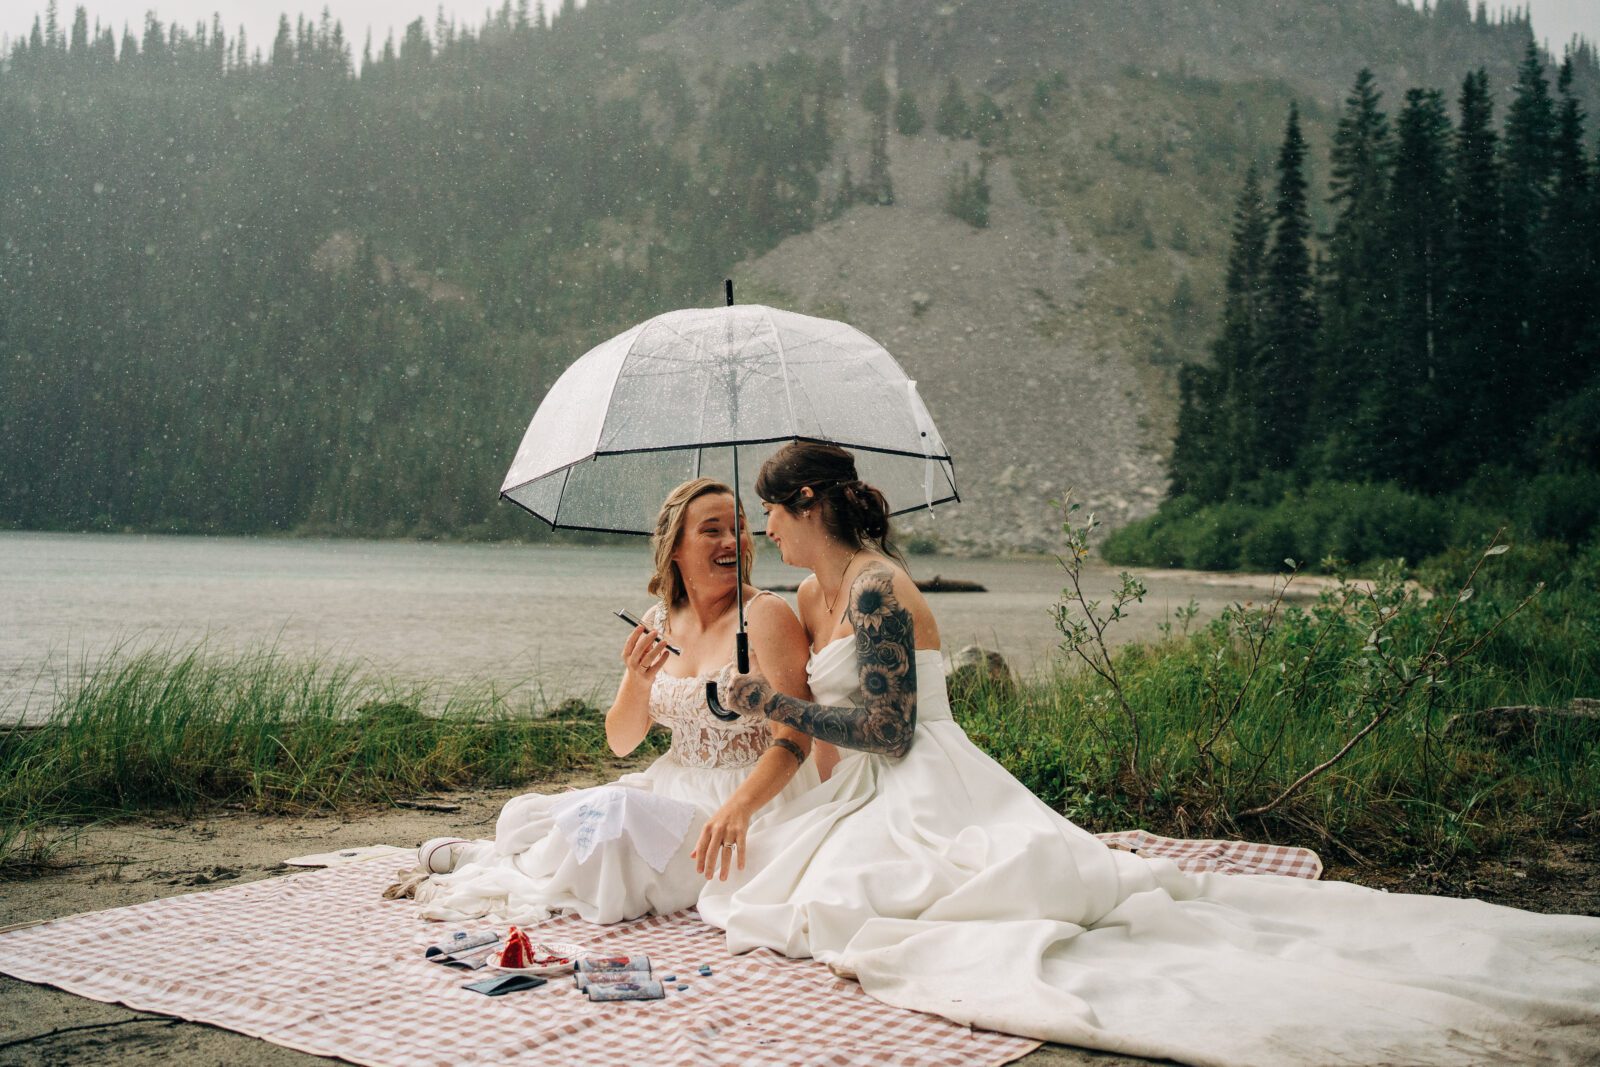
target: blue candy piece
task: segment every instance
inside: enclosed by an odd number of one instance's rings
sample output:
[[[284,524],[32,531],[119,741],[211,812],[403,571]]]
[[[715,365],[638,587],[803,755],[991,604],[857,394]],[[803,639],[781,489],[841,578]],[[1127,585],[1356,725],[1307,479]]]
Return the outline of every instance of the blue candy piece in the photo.
[[[677,991],[686,991],[689,987],[687,984],[681,983],[675,986]]]
[[[677,976],[674,974],[668,974],[663,976],[662,981],[665,982],[674,982],[677,980]]]

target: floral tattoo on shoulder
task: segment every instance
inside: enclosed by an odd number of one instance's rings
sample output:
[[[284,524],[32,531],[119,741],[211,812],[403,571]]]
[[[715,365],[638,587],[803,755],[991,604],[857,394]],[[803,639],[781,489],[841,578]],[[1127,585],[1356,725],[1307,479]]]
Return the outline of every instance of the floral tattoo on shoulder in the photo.
[[[775,692],[758,679],[749,678],[736,685],[730,695],[736,706],[842,747],[903,757],[909,751],[915,730],[917,689],[914,624],[910,613],[893,594],[894,571],[879,562],[864,569],[853,583],[847,615],[854,629],[862,702],[860,706],[826,706],[803,701]]]

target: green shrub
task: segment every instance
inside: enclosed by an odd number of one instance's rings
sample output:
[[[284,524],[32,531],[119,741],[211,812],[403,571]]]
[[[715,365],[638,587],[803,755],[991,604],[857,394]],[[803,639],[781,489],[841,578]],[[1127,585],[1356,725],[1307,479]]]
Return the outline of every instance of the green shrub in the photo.
[[[948,213],[976,228],[986,228],[989,221],[990,186],[987,181],[987,160],[983,160],[975,175],[967,162],[962,163],[959,174],[952,174],[947,185],[945,207]]]
[[[1583,541],[1600,526],[1600,471],[1587,470],[1569,473],[1546,473],[1529,480],[1518,495],[1516,512],[1534,537],[1558,540],[1571,544]]]
[[[1220,570],[1240,568],[1278,569],[1287,557],[1318,568],[1329,557],[1369,567],[1381,560],[1403,558],[1414,562],[1436,555],[1452,544],[1480,544],[1507,522],[1502,515],[1458,497],[1426,497],[1389,484],[1376,485],[1317,481],[1300,489],[1275,481],[1242,487],[1234,500],[1206,505],[1186,496],[1167,501],[1155,515],[1117,530],[1106,539],[1102,552],[1108,561],[1124,565],[1173,566]],[[1556,516],[1569,516],[1567,529],[1593,523],[1586,510],[1554,509],[1541,523],[1557,526]],[[1583,497],[1591,488],[1572,475],[1560,487],[1571,497]],[[1600,484],[1595,485],[1595,507],[1600,515]],[[1555,493],[1549,485],[1532,491]]]

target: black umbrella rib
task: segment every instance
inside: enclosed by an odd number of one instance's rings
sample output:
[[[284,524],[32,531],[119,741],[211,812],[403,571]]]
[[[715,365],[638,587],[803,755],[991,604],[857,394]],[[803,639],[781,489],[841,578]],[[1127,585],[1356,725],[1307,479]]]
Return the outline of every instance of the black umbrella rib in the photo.
[[[557,523],[505,493],[500,495],[548,526],[552,530],[565,530],[633,536],[650,536],[654,530],[644,530]],[[894,516],[925,510],[926,504],[919,504],[894,510],[890,514]],[[957,492],[933,500],[934,507],[946,503],[959,503],[961,499]],[[758,529],[750,527],[751,536],[759,536],[765,533],[764,528]]]
[[[553,530],[563,530],[632,536],[650,536],[654,530],[643,530],[580,525],[563,525],[555,522],[512,497],[506,492],[502,492],[500,496],[521,508]],[[890,513],[894,516],[924,510],[928,505],[920,503],[913,506],[899,509]],[[953,494],[933,500],[934,505],[953,502],[960,503],[959,494]],[[765,533],[764,529],[749,527],[752,536],[759,536]]]
[[[953,462],[949,454],[933,454],[865,445],[808,435],[791,435],[746,439],[742,438],[700,442],[690,442],[673,445],[607,450],[599,450],[577,462],[585,462],[593,458],[663,452],[686,451],[694,449],[727,448],[751,446],[791,441],[798,441],[830,444],[855,451],[945,462]],[[552,472],[541,477],[548,477]]]
[[[953,470],[953,458],[947,454],[926,455],[922,453],[864,445],[808,435],[784,435],[786,436],[754,439],[739,439],[705,442],[689,442],[666,446],[597,451],[563,466],[541,474],[526,481],[502,490],[502,496],[522,489],[534,483],[567,471],[581,463],[590,462],[602,457],[669,452],[685,452],[698,449],[727,448],[793,441],[831,444],[856,451],[949,463]]]

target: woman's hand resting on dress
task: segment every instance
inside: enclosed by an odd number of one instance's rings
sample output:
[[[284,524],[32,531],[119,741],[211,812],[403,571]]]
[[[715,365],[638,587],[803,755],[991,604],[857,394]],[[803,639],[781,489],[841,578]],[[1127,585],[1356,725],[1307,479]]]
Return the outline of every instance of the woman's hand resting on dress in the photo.
[[[708,881],[714,878],[727,879],[735,861],[739,870],[744,870],[746,857],[746,835],[752,815],[736,798],[731,798],[704,824],[693,854],[697,871],[704,874]]]
[[[621,657],[627,672],[647,683],[651,683],[666,661],[669,655],[663,635],[659,631],[641,626],[636,627],[625,643]]]

